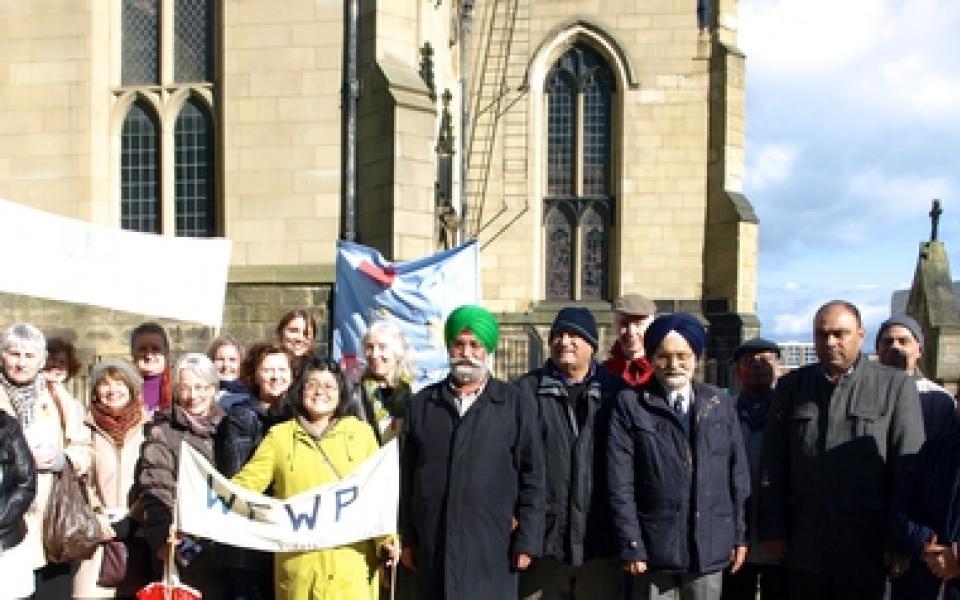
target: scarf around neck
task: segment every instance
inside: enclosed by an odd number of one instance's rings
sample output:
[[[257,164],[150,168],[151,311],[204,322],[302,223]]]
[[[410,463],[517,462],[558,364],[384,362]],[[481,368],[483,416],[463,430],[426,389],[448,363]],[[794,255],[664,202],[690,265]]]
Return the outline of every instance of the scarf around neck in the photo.
[[[642,356],[636,359],[628,359],[622,349],[619,340],[613,344],[610,353],[610,357],[604,362],[604,366],[610,373],[620,376],[625,382],[631,386],[638,386],[647,382],[653,376],[653,368],[646,356]]]
[[[97,426],[102,429],[118,448],[123,446],[128,432],[141,423],[143,416],[143,408],[141,402],[136,398],[131,398],[122,408],[114,409],[99,401],[92,402],[90,409],[92,417]]]
[[[10,381],[3,372],[0,372],[0,382],[15,411],[20,424],[23,429],[28,428],[34,421],[36,405],[42,390],[45,385],[45,379],[42,374],[38,374],[36,378],[28,384],[19,386]]]
[[[760,397],[754,397],[745,392],[740,394],[737,400],[737,410],[740,421],[748,425],[751,431],[755,432],[761,430],[765,427],[768,413],[771,402],[771,393]]]

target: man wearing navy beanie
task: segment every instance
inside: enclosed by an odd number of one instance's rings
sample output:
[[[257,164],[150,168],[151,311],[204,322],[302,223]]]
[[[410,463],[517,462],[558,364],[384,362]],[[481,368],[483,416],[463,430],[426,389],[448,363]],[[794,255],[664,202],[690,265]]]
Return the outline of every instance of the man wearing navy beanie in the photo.
[[[623,568],[632,575],[633,600],[650,600],[677,596],[695,600],[720,600],[723,569],[738,570],[746,557],[745,503],[749,493],[749,472],[734,403],[717,389],[692,379],[706,344],[706,330],[697,318],[685,312],[658,316],[644,333],[645,351],[653,365],[655,376],[639,387],[625,389],[618,395],[610,424],[607,455],[610,504]]]
[[[600,600],[619,600],[621,573],[612,542],[614,536],[605,492],[603,454],[610,411],[614,397],[622,386],[621,380],[600,367],[595,358],[599,343],[596,321],[589,309],[568,306],[558,312],[549,333],[550,356],[545,365],[522,376],[516,382],[528,400],[537,403],[544,446],[547,506],[543,553],[519,578],[520,599],[550,600],[562,598]]]

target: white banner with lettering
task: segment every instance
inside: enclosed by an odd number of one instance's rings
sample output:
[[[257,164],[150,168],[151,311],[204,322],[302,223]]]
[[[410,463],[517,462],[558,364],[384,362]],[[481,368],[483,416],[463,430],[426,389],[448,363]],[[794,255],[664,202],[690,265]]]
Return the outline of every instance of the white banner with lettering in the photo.
[[[8,252],[0,279],[0,291],[67,302],[93,305],[156,317],[164,317],[219,327],[221,323],[231,250],[230,240],[216,238],[182,238],[126,231],[57,215],[0,199],[0,223],[3,227],[2,242]]]
[[[399,491],[399,469],[397,443],[392,441],[363,463],[356,471],[336,482],[315,488],[284,500],[261,495],[235,485],[221,475],[197,452],[184,442],[181,447],[177,489],[177,515],[180,531],[235,546],[271,552],[299,552],[339,546],[396,532]]]

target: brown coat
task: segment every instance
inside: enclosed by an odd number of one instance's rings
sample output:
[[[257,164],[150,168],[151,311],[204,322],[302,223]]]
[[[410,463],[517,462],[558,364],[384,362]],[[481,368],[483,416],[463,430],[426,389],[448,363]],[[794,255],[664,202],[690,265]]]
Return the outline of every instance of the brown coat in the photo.
[[[109,511],[126,511],[131,503],[130,492],[134,485],[135,468],[144,438],[144,426],[149,418],[144,411],[140,424],[130,429],[126,434],[123,445],[118,447],[108,435],[88,416],[86,424],[92,434],[93,463],[88,482],[90,486],[91,501]],[[98,550],[94,556],[82,562],[74,580],[73,589],[74,598],[111,598],[116,596],[116,590],[111,588],[101,588],[96,585],[102,560],[102,550]]]
[[[154,553],[164,548],[173,519],[175,503],[177,475],[181,442],[185,441],[209,461],[214,464],[214,434],[194,429],[180,405],[174,405],[170,411],[159,411],[154,413],[153,420],[146,425],[145,436],[136,470],[136,484],[138,488],[138,496],[133,511],[134,515],[142,520],[145,536]],[[219,588],[221,578],[214,550],[208,546],[189,567],[180,569],[180,575],[183,582],[202,590],[205,599],[213,600],[220,597]],[[217,417],[222,419],[223,411],[215,401],[212,410],[217,411]]]
[[[74,399],[62,385],[54,383],[53,387],[63,409],[62,418],[47,385],[42,385],[35,411],[35,421],[23,432],[30,445],[42,442],[56,444],[69,459],[78,475],[83,475],[89,470],[91,462],[91,444],[89,431],[83,424],[84,410],[81,404]],[[23,543],[25,552],[33,569],[43,567],[46,563],[42,540],[42,525],[53,477],[49,471],[38,471],[36,498],[24,516],[27,526],[27,535]],[[4,390],[0,386],[0,409],[20,420]],[[40,373],[41,382],[45,382],[44,376]]]

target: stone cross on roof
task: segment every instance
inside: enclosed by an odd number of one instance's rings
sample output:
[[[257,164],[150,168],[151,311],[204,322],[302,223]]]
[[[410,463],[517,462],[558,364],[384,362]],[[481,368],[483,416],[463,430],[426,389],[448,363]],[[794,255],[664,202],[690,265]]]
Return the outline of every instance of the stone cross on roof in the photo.
[[[931,218],[931,232],[930,241],[933,242],[938,240],[938,229],[940,217],[943,212],[940,201],[935,199],[933,201],[932,208],[929,214]]]

